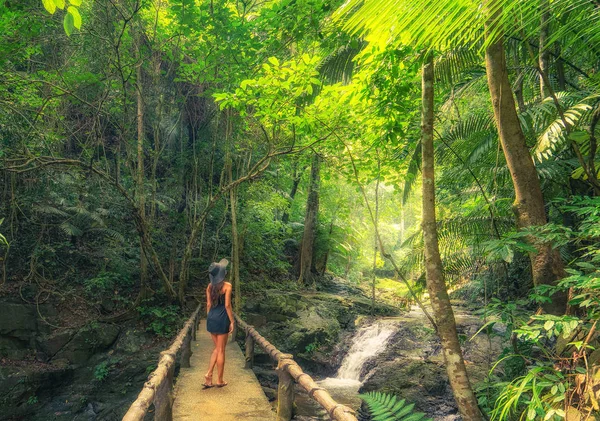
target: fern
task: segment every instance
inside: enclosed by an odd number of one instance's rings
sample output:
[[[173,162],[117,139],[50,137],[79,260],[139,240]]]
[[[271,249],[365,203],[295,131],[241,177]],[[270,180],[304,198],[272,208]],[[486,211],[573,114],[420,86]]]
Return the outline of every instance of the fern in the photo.
[[[359,395],[367,405],[370,413],[361,416],[361,420],[384,421],[431,421],[431,418],[426,418],[425,413],[413,412],[414,404],[407,404],[404,399],[399,400],[396,396],[389,394],[378,392],[370,392]]]

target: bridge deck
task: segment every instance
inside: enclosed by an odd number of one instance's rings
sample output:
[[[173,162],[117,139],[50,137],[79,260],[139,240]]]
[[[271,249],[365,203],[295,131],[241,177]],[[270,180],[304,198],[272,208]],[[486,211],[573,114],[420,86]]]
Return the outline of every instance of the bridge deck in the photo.
[[[182,368],[177,378],[173,411],[173,420],[178,421],[232,421],[236,420],[263,421],[273,421],[276,417],[270,404],[252,370],[243,368],[245,359],[237,343],[229,342],[226,349],[226,358],[224,379],[228,382],[227,386],[220,388],[214,387],[209,389],[201,390],[213,346],[213,342],[205,327],[204,319],[200,325],[196,342],[192,342],[191,368]],[[217,376],[216,367],[213,380],[216,384]]]

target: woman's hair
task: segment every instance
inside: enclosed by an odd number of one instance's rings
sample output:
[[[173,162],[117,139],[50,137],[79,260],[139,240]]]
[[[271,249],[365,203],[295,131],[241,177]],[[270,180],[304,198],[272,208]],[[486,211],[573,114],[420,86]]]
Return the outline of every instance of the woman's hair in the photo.
[[[217,306],[219,297],[220,296],[224,286],[224,281],[222,281],[215,285],[211,284],[210,287],[210,297],[211,305],[213,306]]]

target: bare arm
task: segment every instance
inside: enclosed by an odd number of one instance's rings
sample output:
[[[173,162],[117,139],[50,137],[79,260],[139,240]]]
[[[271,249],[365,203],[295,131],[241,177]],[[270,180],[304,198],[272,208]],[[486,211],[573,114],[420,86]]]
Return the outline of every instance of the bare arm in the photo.
[[[226,290],[225,293],[225,306],[230,322],[230,332],[233,330],[234,318],[233,314],[231,301],[232,289],[231,285],[229,285]]]
[[[210,290],[211,287],[210,284],[207,286],[206,293],[206,298],[207,302],[206,305],[206,309],[207,315],[211,308]]]

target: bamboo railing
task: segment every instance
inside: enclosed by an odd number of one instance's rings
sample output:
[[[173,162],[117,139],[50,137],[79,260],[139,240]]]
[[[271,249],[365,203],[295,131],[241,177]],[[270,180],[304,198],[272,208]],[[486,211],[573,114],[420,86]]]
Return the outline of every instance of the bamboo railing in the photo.
[[[174,375],[177,358],[179,358],[181,367],[190,367],[191,347],[191,341],[196,339],[196,333],[200,316],[201,303],[187,321],[169,348],[165,351],[161,352],[157,368],[150,375],[142,390],[121,421],[143,421],[151,405],[154,404],[154,420],[161,421],[172,421],[172,416]]]
[[[254,349],[255,342],[277,363],[277,371],[279,379],[277,403],[277,421],[290,421],[293,415],[294,391],[294,382],[301,386],[311,398],[318,402],[327,412],[332,420],[339,421],[358,421],[352,409],[335,401],[326,390],[319,386],[308,374],[304,373],[302,369],[293,359],[293,355],[283,353],[270,343],[251,326],[244,322],[238,315],[234,314],[238,326],[246,333],[245,346],[245,354],[246,368],[253,367]]]

